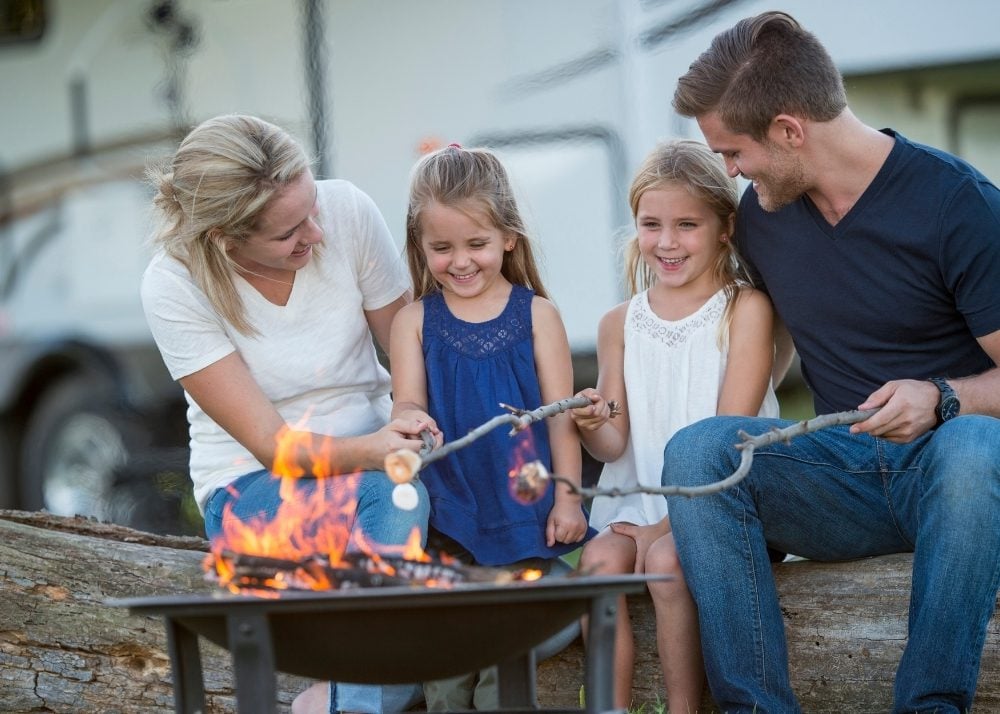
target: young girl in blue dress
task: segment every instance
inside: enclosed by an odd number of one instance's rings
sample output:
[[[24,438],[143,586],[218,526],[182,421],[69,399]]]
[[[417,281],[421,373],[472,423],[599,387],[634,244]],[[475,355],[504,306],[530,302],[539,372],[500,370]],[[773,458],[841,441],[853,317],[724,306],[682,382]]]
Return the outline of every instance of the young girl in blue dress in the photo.
[[[767,297],[740,279],[740,266],[731,239],[738,202],[737,186],[718,155],[702,143],[682,140],[660,144],[645,160],[632,183],[629,196],[637,233],[627,247],[626,276],[632,298],[609,311],[600,322],[598,338],[598,388],[583,390],[593,405],[571,411],[585,447],[595,458],[606,463],[598,484],[603,489],[660,486],[664,445],[677,430],[700,419],[718,414],[778,416],[778,405],[770,380],[773,360],[772,309]],[[579,567],[602,574],[641,572],[673,575],[671,581],[648,584],[656,614],[658,648],[670,712],[696,712],[700,706],[704,681],[696,607],[688,591],[675,553],[665,497],[658,495],[636,494],[618,498],[596,497],[592,505],[591,525],[602,531],[584,548]],[[630,703],[633,668],[633,638],[627,609],[622,602],[615,638],[615,706],[625,709]],[[611,421],[609,400],[617,401],[622,414]]]
[[[471,430],[503,412],[501,403],[530,410],[573,395],[572,365],[566,332],[555,306],[547,299],[506,171],[492,152],[453,145],[425,156],[413,169],[406,229],[406,252],[416,300],[399,311],[392,325],[390,356],[394,400],[393,417],[420,418],[439,428],[446,443],[466,435]],[[590,532],[580,498],[562,483],[537,503],[524,505],[509,495],[509,473],[516,459],[539,460],[550,470],[579,484],[582,458],[579,440],[568,413],[536,423],[512,439],[506,429],[495,429],[477,441],[428,466],[420,475],[431,500],[430,527],[449,542],[448,552],[476,565],[502,566],[533,559],[554,559],[577,548]],[[484,708],[480,697],[469,692],[465,701],[453,691],[443,698],[426,688],[429,709]]]

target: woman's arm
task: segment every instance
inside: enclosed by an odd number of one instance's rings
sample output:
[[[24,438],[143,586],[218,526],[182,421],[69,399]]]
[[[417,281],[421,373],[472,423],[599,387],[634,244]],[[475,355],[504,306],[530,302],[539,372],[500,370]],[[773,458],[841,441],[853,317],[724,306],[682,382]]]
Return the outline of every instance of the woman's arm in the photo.
[[[588,407],[573,410],[572,416],[579,428],[580,439],[591,455],[599,461],[608,462],[618,459],[625,450],[629,433],[628,405],[624,376],[624,321],[628,306],[627,302],[617,306],[604,315],[599,323],[597,349],[598,367],[597,402]],[[619,405],[620,414],[611,420],[607,403],[613,400]]]
[[[734,298],[736,302],[729,329],[729,344],[727,364],[721,387],[716,414],[725,415],[757,415],[770,385],[775,351],[773,336],[773,310],[769,300],[762,292],[746,287]]]
[[[396,420],[373,434],[353,437],[333,437],[297,431],[290,427],[253,379],[248,367],[238,353],[233,352],[210,365],[179,380],[181,385],[210,418],[242,445],[266,468],[274,466],[280,438],[294,435],[300,447],[294,452],[294,464],[305,473],[312,473],[315,454],[330,454],[328,463],[321,466],[324,471],[339,474],[361,470],[382,470],[385,455],[393,451],[405,448],[417,451],[422,443],[416,437],[420,427],[403,420]],[[323,450],[322,445],[331,439],[335,448]]]
[[[573,392],[573,372],[571,355],[565,328],[557,309],[550,301],[536,296],[532,301],[533,347],[537,373],[543,404],[552,403],[571,396]],[[553,471],[579,487],[581,483],[582,459],[579,440],[569,414],[561,413],[547,420],[552,456]],[[571,491],[566,484],[558,482],[555,493],[555,504],[549,515],[546,532],[548,545],[553,546],[556,542],[571,543],[581,540],[587,532],[587,523],[581,508],[581,497]]]

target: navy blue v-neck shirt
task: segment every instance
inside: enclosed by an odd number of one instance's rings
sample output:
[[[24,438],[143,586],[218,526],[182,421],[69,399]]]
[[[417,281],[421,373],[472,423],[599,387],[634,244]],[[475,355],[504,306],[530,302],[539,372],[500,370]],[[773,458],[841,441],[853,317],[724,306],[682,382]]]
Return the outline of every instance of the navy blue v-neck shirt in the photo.
[[[961,377],[977,374],[995,365],[975,339],[1000,329],[1000,192],[984,175],[962,160],[941,151],[909,141],[891,130],[884,130],[896,143],[875,179],[844,218],[832,227],[806,195],[773,214],[761,209],[752,186],[743,195],[737,222],[736,240],[756,285],[769,294],[792,337],[818,414],[853,409],[887,381],[906,378]]]

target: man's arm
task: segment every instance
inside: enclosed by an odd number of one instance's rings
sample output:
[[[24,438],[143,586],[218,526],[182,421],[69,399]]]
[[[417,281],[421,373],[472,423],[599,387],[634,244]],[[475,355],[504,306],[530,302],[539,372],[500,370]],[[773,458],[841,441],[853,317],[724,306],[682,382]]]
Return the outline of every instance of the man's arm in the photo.
[[[1000,368],[995,367],[992,369],[972,377],[947,380],[957,394],[961,405],[959,414],[979,414],[1000,417]],[[1000,329],[977,340],[983,349],[990,357],[995,365],[1000,365]]]
[[[851,433],[868,433],[898,443],[907,443],[918,437],[936,425],[935,410],[940,400],[940,391],[933,383],[923,380],[896,380],[889,382],[869,396],[859,409],[882,408],[874,416],[851,427]],[[1000,417],[1000,368],[995,367],[977,375],[947,380],[958,396],[960,403],[959,415],[978,414]],[[1000,329],[977,340],[995,364],[1000,364]]]

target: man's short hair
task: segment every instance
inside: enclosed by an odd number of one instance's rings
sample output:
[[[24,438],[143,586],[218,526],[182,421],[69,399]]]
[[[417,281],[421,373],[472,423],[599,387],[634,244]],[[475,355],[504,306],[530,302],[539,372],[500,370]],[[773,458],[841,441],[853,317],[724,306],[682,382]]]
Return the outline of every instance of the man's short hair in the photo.
[[[839,115],[847,105],[842,78],[827,51],[813,34],[803,29],[795,19],[783,12],[767,12],[741,21],[715,37],[709,47],[679,80],[673,101],[674,109],[683,116],[697,117],[716,111],[729,131],[749,135],[757,141],[765,140],[772,119],[779,114],[786,113],[815,121],[829,121]]]

